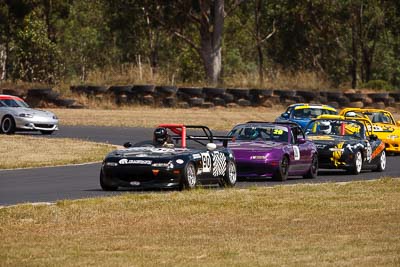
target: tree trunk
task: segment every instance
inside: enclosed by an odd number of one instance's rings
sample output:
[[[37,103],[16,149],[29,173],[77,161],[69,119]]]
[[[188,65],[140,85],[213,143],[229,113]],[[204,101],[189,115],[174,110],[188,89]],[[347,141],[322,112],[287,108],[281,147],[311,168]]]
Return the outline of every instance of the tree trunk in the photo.
[[[259,82],[260,85],[262,85],[264,80],[264,67],[263,54],[261,42],[260,23],[260,16],[261,10],[262,0],[258,0],[256,3],[255,14],[255,30],[257,46],[258,62]]]
[[[9,45],[5,45],[1,44],[0,47],[0,81],[3,81],[7,79],[7,69],[6,67],[8,51],[7,46]]]
[[[210,13],[208,17],[204,13],[201,18],[200,37],[200,55],[203,61],[205,69],[206,77],[209,83],[215,85],[218,83],[221,74],[222,66],[222,58],[221,53],[222,39],[224,19],[224,0],[215,0],[210,3]],[[207,8],[202,7],[202,10],[206,10]],[[207,3],[202,2],[204,6]]]
[[[354,90],[357,86],[357,76],[358,58],[357,48],[356,35],[357,37],[355,24],[353,21],[352,26],[352,64],[351,69],[352,83],[352,87]]]

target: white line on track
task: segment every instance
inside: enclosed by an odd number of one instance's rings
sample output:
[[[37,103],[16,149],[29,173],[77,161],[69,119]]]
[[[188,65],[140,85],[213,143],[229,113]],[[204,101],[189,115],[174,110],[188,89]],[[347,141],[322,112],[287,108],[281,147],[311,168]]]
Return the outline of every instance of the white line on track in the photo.
[[[0,169],[0,172],[5,171],[22,170],[36,169],[45,168],[49,168],[66,167],[81,166],[94,164],[103,162],[101,161],[94,161],[96,162],[91,162],[75,164],[58,165],[52,166],[44,166],[32,167],[22,168],[4,169]]]

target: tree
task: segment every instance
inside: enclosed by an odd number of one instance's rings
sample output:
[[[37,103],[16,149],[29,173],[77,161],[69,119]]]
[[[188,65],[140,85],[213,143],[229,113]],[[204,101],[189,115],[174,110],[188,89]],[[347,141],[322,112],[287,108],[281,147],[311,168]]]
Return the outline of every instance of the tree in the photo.
[[[224,23],[225,18],[243,1],[237,0],[230,4],[230,8],[225,11],[225,4],[224,0],[206,0],[186,1],[182,0],[180,1],[171,1],[166,3],[165,1],[159,1],[154,5],[143,3],[148,13],[152,15],[153,19],[157,20],[164,29],[173,34],[184,41],[194,49],[199,55],[203,63],[207,81],[212,84],[217,84],[220,78],[222,67],[222,56],[221,52]],[[185,31],[195,29],[199,32],[198,38],[192,36]]]

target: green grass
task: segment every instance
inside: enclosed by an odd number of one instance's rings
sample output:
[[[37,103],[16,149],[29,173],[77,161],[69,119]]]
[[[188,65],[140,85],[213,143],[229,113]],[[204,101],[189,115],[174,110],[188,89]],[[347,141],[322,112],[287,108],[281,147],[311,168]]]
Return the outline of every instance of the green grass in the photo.
[[[213,190],[203,189],[186,192],[135,194],[128,193],[113,197],[58,202],[54,205],[20,205],[0,209],[0,266],[154,266],[321,266],[400,266],[400,179],[383,179],[370,182],[353,182],[346,184],[330,184],[263,187],[247,189]]]

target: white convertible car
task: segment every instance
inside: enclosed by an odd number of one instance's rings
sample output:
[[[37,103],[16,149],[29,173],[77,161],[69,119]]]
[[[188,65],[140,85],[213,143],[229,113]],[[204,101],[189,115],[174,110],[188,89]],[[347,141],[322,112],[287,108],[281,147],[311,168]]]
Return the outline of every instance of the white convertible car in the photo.
[[[12,134],[16,131],[39,131],[43,134],[51,134],[58,129],[58,119],[55,114],[51,112],[34,109],[30,108],[28,104],[18,97],[9,95],[0,95],[0,133]]]

